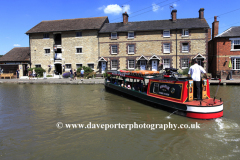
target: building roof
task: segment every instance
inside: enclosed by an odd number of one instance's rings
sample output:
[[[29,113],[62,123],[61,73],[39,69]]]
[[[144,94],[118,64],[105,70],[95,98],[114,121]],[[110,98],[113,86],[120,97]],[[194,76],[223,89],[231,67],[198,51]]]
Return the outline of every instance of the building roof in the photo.
[[[228,29],[222,33],[216,36],[217,37],[240,37],[240,26],[236,26],[232,27]]]
[[[99,17],[87,18],[69,19],[57,20],[47,21],[43,21],[38,24],[25,33],[27,34],[34,33],[36,33],[52,32],[65,31],[79,30],[94,29],[101,29],[101,28],[105,21],[107,24],[109,21],[107,16],[104,17]]]
[[[30,61],[30,51],[29,47],[16,47],[14,48],[7,53],[1,57],[0,58],[0,62],[12,62],[16,61],[14,62],[25,61]]]
[[[173,29],[184,29],[203,28],[210,28],[206,20],[205,19],[193,18],[190,18],[186,19],[177,19],[177,21],[173,22],[171,19],[167,20],[161,20],[149,21],[129,22],[128,23],[124,25],[121,21],[121,23],[105,23],[101,30],[100,29],[100,33],[117,32],[137,31],[152,31],[156,30]]]

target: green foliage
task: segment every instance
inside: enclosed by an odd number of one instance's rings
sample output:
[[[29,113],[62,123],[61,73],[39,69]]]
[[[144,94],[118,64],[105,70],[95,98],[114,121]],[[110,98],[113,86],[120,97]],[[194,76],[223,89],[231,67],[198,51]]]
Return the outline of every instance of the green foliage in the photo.
[[[52,77],[52,75],[48,75],[45,77]]]
[[[187,68],[181,71],[179,71],[179,74],[186,75],[188,75],[189,68]]]
[[[79,73],[80,73],[82,68],[83,68],[84,72],[84,77],[88,77],[86,78],[91,77],[94,75],[95,75],[95,74],[91,68],[89,67],[84,66],[82,67],[81,67],[77,69],[77,73]],[[78,74],[78,75],[79,75],[80,74]]]
[[[32,71],[33,73],[33,69],[35,69],[35,71],[37,75],[37,77],[43,77],[43,72],[46,72],[46,70],[45,70],[41,67],[36,68],[29,68],[28,71]]]
[[[86,77],[85,75],[86,78],[91,78],[95,77],[96,73],[94,72],[89,73]]]

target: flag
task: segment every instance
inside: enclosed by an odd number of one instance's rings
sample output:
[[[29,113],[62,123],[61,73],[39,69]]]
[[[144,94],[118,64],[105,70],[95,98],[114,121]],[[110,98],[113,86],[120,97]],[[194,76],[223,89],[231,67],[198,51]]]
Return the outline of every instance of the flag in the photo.
[[[232,68],[231,60],[230,59],[228,67],[231,68]]]

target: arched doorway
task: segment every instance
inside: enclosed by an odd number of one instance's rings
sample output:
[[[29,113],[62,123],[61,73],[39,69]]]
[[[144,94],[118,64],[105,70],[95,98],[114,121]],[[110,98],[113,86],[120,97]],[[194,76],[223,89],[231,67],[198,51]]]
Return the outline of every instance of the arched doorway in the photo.
[[[57,75],[62,74],[62,64],[57,64],[59,63],[55,64],[55,74]]]

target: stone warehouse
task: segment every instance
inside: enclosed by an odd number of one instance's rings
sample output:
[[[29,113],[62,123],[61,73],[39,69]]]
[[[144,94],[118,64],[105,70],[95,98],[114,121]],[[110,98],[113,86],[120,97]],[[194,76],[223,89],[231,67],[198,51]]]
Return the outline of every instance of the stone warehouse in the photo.
[[[179,69],[184,69],[189,67],[190,63],[193,59],[197,59],[199,63],[207,70],[208,50],[208,42],[211,37],[211,31],[204,17],[204,9],[200,8],[198,18],[177,19],[177,10],[173,10],[171,19],[165,20],[146,21],[134,22],[128,22],[128,14],[123,12],[123,22],[117,23],[109,23],[108,17],[103,17],[85,18],[61,20],[47,21],[42,21],[31,29],[25,33],[29,35],[29,42],[31,57],[31,67],[41,67],[47,70],[49,74],[61,74],[64,72],[68,72],[71,68],[76,69],[82,66],[89,66],[96,72],[104,73],[107,70],[113,70],[126,69],[133,70],[137,69],[144,70],[151,70],[158,71],[165,68],[171,67]]]
[[[99,48],[100,52],[99,63],[99,68],[102,73],[107,69],[110,70],[126,69],[133,70],[137,69],[142,70],[149,70],[158,71],[165,68],[173,67],[181,70],[189,67],[190,63],[193,59],[197,59],[199,64],[207,70],[208,50],[208,42],[211,37],[211,31],[209,26],[204,17],[204,10],[202,7],[199,11],[199,18],[177,19],[177,10],[171,11],[172,18],[168,20],[142,21],[138,22],[128,22],[128,13],[123,13],[123,23],[105,23],[99,33]]]
[[[31,57],[31,67],[41,67],[45,69],[50,74],[62,74],[62,72],[68,72],[71,68],[75,69],[83,66],[87,66],[91,68],[96,71],[97,67],[99,54],[98,45],[98,31],[102,28],[103,24],[109,22],[108,17],[93,17],[95,18],[90,18],[68,19],[64,20],[44,21],[41,22],[25,33],[29,35],[29,42]]]

